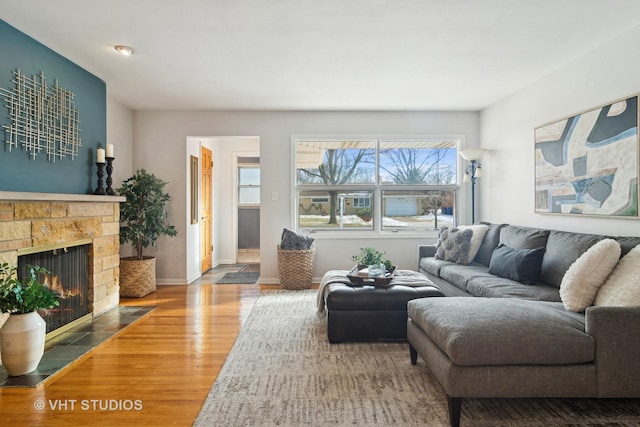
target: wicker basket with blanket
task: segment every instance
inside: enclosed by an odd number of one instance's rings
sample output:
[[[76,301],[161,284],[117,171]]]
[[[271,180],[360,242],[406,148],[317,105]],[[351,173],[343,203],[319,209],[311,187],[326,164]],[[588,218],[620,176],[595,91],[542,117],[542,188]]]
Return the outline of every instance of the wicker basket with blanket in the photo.
[[[283,231],[281,242],[277,247],[277,259],[279,279],[281,287],[285,289],[307,289],[311,287],[313,274],[315,251],[314,239],[306,236],[301,235],[285,228]]]

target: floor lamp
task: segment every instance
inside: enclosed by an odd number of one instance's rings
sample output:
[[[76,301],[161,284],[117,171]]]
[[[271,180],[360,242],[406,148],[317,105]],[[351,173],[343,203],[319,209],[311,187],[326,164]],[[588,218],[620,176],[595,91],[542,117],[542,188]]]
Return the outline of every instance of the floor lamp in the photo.
[[[470,162],[465,169],[463,182],[471,182],[471,198],[472,224],[475,224],[475,189],[476,179],[482,176],[481,164],[479,160],[487,150],[482,148],[468,148],[470,149],[461,150],[459,153],[462,158]]]

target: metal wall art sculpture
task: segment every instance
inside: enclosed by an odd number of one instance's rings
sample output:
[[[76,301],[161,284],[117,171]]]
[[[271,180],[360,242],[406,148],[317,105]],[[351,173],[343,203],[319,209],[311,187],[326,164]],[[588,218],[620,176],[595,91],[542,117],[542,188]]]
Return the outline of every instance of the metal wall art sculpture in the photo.
[[[9,109],[10,125],[1,125],[5,130],[9,152],[20,147],[24,148],[32,159],[44,151],[49,161],[54,162],[68,157],[72,160],[77,156],[81,143],[79,124],[79,112],[73,103],[74,93],[58,85],[59,81],[55,80],[53,86],[47,86],[43,72],[36,76],[29,77],[18,70],[13,71],[15,88],[11,90],[0,88],[0,92],[5,98],[5,106]]]

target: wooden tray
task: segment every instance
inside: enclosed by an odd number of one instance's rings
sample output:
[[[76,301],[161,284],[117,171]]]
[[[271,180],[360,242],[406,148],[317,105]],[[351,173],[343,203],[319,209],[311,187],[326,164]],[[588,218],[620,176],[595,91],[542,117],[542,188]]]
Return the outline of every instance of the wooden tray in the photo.
[[[361,285],[385,286],[389,286],[395,275],[396,269],[397,271],[397,266],[393,266],[386,274],[384,277],[371,277],[359,274],[358,271],[358,266],[356,266],[346,275],[352,284]]]

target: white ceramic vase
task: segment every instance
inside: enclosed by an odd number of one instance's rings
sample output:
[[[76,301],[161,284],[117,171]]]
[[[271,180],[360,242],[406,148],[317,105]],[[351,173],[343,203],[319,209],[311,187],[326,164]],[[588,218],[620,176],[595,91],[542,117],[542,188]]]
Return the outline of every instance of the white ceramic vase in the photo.
[[[24,314],[11,314],[0,330],[0,347],[2,363],[9,375],[14,376],[24,375],[33,371],[36,369],[44,353],[45,338],[46,332],[46,323],[36,311]]]

